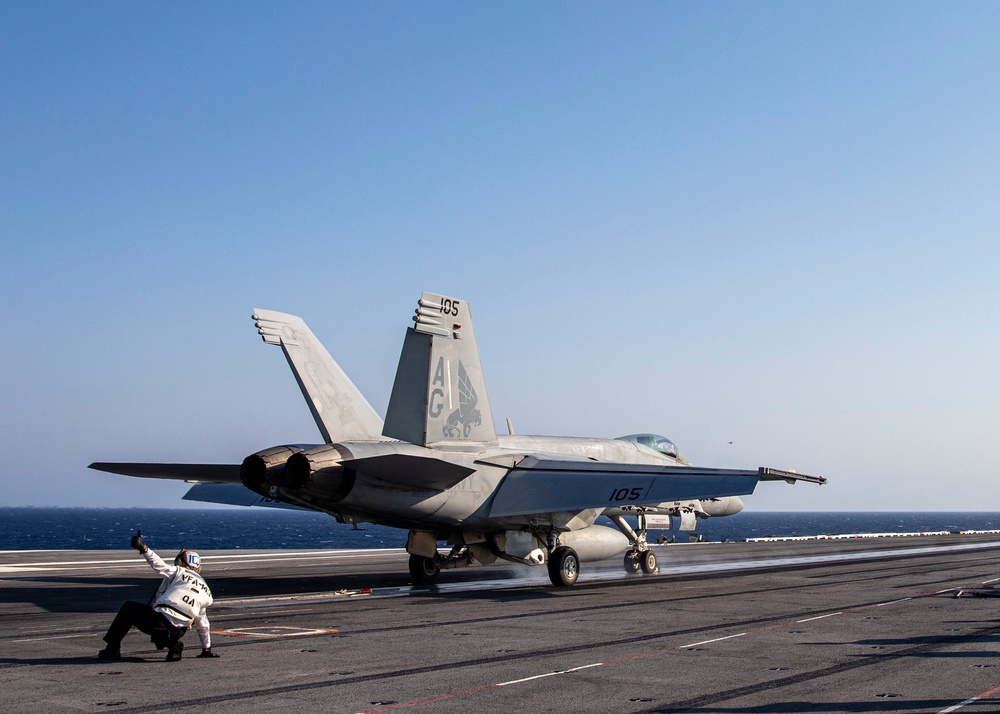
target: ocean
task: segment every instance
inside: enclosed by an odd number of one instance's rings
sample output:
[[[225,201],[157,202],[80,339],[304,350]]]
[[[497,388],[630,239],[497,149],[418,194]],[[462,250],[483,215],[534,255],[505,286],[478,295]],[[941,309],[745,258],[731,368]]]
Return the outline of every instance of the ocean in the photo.
[[[131,536],[141,529],[145,541],[155,549],[274,549],[395,548],[405,546],[406,531],[366,524],[355,530],[322,513],[262,508],[230,509],[181,509],[0,508],[0,550],[89,550],[128,549]],[[890,533],[1000,529],[1000,513],[978,512],[743,512],[733,516],[700,520],[695,534],[707,541],[739,541],[754,537],[865,533]],[[650,531],[651,542],[658,536],[681,541],[689,540],[689,533],[676,531]]]

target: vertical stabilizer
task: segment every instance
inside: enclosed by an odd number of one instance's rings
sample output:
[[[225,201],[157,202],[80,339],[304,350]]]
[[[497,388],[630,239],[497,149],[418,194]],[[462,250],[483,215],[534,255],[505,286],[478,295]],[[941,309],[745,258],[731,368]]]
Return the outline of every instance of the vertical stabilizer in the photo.
[[[497,445],[497,439],[468,302],[423,292],[414,318],[415,326],[407,330],[386,417],[383,435],[420,445],[463,450],[472,450]]]
[[[382,420],[300,317],[270,310],[255,309],[252,316],[265,343],[281,346],[320,431],[326,443],[345,441],[379,439],[382,428]]]

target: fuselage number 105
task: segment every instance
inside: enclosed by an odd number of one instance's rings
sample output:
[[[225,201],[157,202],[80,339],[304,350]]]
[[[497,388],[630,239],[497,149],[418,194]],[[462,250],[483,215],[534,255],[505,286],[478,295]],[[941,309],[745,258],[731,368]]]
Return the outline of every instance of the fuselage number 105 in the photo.
[[[631,488],[620,488],[613,490],[609,499],[609,502],[613,502],[636,501],[641,497],[644,489],[640,487],[635,487]]]

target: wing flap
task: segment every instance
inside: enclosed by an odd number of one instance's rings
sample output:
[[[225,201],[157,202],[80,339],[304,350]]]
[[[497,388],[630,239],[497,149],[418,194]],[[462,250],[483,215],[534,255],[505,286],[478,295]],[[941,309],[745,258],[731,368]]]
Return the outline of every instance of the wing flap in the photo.
[[[240,474],[240,465],[224,464],[182,464],[146,463],[93,462],[88,468],[115,474],[146,478],[169,479],[207,483],[241,483]]]
[[[766,467],[762,467],[759,469],[761,481],[777,481],[781,480],[793,485],[797,481],[803,481],[822,485],[827,483],[827,479],[823,477],[810,476],[790,470],[783,470]]]

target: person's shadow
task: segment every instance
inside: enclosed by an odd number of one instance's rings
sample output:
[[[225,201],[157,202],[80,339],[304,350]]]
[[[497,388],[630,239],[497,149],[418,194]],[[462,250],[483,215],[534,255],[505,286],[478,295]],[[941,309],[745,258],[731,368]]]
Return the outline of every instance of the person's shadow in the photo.
[[[162,657],[152,659],[136,656],[124,656],[119,660],[102,660],[94,656],[55,657],[41,658],[20,658],[6,657],[0,658],[0,667],[6,666],[45,665],[95,665],[112,668],[122,664],[129,664],[151,662],[163,662]]]

